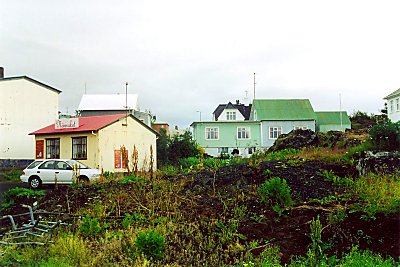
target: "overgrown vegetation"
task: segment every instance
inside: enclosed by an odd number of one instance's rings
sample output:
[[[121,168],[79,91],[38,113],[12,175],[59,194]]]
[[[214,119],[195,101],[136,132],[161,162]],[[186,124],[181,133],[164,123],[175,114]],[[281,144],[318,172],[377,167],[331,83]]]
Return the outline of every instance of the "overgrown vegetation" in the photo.
[[[180,159],[191,157],[199,155],[199,152],[196,144],[192,137],[192,132],[186,131],[182,134],[175,135],[171,137],[167,135],[166,130],[164,129],[160,129],[160,136],[157,140],[157,165],[160,167],[165,166],[171,164],[176,166]]]
[[[356,157],[363,148],[325,147],[308,147],[297,149],[286,149],[270,153],[263,151],[255,153],[250,159],[234,158],[229,159],[201,158],[202,153],[191,140],[191,155],[167,156],[169,162],[175,156],[172,166],[166,162],[154,176],[145,173],[120,176],[109,173],[98,183],[86,185],[80,184],[49,191],[39,203],[39,207],[57,213],[74,226],[61,228],[53,235],[52,243],[45,246],[0,247],[0,265],[10,266],[245,266],[398,266],[398,235],[397,227],[400,205],[400,182],[398,174],[379,173],[360,176],[354,172]],[[29,203],[31,198],[22,200]]]
[[[1,172],[0,173],[0,180],[10,181],[14,182],[18,182],[20,181],[20,177],[22,174],[22,170],[20,169],[13,168],[11,169],[5,170]]]
[[[45,194],[46,194],[44,190],[34,190],[26,188],[16,187],[7,191],[2,194],[3,201],[0,205],[4,208],[9,208],[13,206],[17,203],[25,200],[26,201],[32,201],[36,200],[41,197],[45,196]]]

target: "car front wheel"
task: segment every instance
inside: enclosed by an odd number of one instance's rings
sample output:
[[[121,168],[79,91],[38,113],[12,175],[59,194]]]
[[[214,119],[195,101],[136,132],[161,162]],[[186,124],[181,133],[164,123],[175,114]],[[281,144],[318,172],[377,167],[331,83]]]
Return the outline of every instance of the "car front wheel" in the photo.
[[[32,189],[36,189],[40,188],[42,182],[39,177],[35,176],[33,178],[32,176],[29,180],[29,184]]]

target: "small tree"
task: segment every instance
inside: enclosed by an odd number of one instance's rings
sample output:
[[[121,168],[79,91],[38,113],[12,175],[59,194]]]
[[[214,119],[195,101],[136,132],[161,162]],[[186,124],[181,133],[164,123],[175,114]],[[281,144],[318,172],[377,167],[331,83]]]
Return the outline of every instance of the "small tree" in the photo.
[[[192,139],[192,135],[190,131],[186,131],[182,134],[173,136],[170,141],[168,148],[168,157],[170,161],[172,164],[176,163],[182,158],[197,156],[198,152],[197,146],[195,141]]]
[[[168,145],[170,141],[165,129],[163,128],[161,128],[159,133],[161,134],[157,140],[157,164],[158,166],[162,166],[167,164],[169,163],[168,152]]]
[[[387,123],[375,125],[369,132],[370,138],[373,145],[375,149],[380,150],[386,150],[391,151],[396,150],[400,150],[400,122],[395,123],[387,122]]]

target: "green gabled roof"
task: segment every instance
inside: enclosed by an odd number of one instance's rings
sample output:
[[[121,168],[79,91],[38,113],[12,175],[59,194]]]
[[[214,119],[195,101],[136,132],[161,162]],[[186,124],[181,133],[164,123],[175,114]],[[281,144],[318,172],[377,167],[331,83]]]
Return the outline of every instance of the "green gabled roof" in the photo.
[[[253,102],[253,107],[257,113],[257,120],[288,120],[292,121],[301,120],[316,120],[316,116],[314,111],[309,100],[307,99],[255,99]]]
[[[342,120],[342,124],[345,125],[350,125],[351,123],[349,117],[345,111],[339,112],[341,111],[336,111],[338,112],[316,112],[317,118],[317,124],[320,125],[341,125],[341,118]]]
[[[400,95],[400,89],[397,89],[397,90],[388,95],[389,96],[384,97],[385,100],[386,98],[386,100],[390,98],[395,97]]]

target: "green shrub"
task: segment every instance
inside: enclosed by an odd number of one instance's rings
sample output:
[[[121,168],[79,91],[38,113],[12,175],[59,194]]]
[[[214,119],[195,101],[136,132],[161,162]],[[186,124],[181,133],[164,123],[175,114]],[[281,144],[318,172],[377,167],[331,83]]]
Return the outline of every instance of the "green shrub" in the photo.
[[[388,123],[375,125],[369,132],[370,137],[372,143],[377,150],[386,150],[390,151],[395,150],[400,150],[400,122],[395,123],[389,122]]]
[[[341,263],[336,266],[345,267],[351,267],[366,266],[383,267],[398,266],[394,260],[390,257],[386,259],[382,258],[379,254],[375,254],[375,255],[370,251],[367,250],[362,252],[358,251],[357,247],[353,247],[352,251],[343,257],[340,262]]]
[[[9,207],[14,206],[15,202],[16,202],[21,199],[26,198],[30,199],[33,198],[42,197],[46,195],[46,191],[42,190],[34,190],[27,188],[16,187],[7,191],[2,194],[3,202],[0,204],[4,207]]]
[[[100,235],[103,229],[99,219],[97,218],[91,218],[93,217],[89,214],[87,214],[83,219],[79,229],[80,229],[80,231],[84,236],[91,237],[95,237]]]
[[[135,241],[135,246],[140,255],[144,255],[147,259],[160,260],[163,258],[164,248],[165,250],[165,238],[158,231],[149,229],[151,230],[139,232]]]
[[[182,169],[197,168],[199,167],[200,162],[199,158],[195,157],[186,157],[188,158],[183,158],[179,159],[179,165],[180,165]]]
[[[136,177],[136,176],[132,174],[133,175],[126,176],[121,180],[120,181],[121,184],[136,183],[144,182],[146,180],[142,177]]]
[[[287,159],[290,156],[296,155],[298,152],[298,150],[296,149],[292,149],[292,148],[290,149],[284,149],[279,151],[268,153],[266,156],[266,160],[276,160],[278,161]]]
[[[354,159],[358,159],[364,151],[369,151],[374,149],[374,145],[372,144],[371,140],[367,140],[356,146],[350,147],[346,153],[343,158],[348,162],[351,163],[355,163],[351,160]]]
[[[258,193],[260,197],[262,202],[266,204],[277,205],[281,207],[288,207],[293,204],[291,196],[291,189],[287,184],[285,179],[282,179],[278,177],[275,177],[265,181],[258,189]]]
[[[178,174],[180,170],[179,169],[179,168],[172,165],[166,165],[164,166],[163,166],[157,170],[157,175],[162,176],[160,177],[167,176],[174,176]]]

